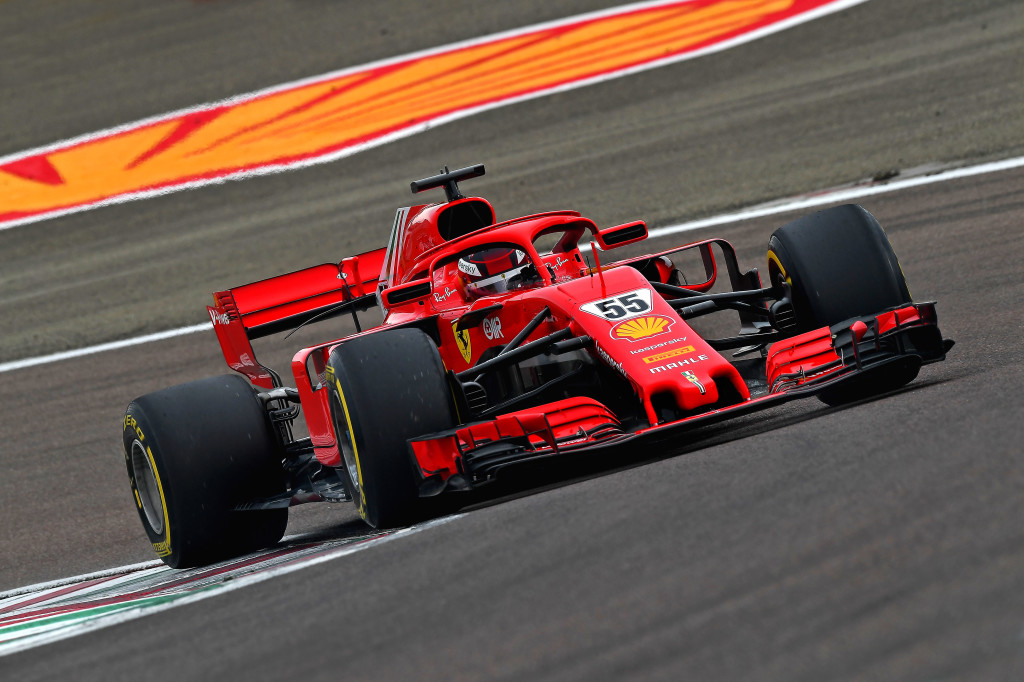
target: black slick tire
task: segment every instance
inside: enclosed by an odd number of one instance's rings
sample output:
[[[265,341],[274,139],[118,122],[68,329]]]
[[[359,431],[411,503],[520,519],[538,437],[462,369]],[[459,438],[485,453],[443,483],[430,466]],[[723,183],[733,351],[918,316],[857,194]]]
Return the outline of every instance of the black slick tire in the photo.
[[[332,416],[342,458],[341,472],[364,521],[374,528],[388,528],[409,525],[430,514],[434,506],[419,497],[418,479],[408,443],[410,438],[451,428],[457,422],[445,368],[435,345],[428,335],[417,329],[394,329],[370,334],[343,342],[331,353],[328,364]]]
[[[769,276],[772,284],[783,280],[790,284],[797,323],[797,332],[803,332],[883,311],[910,303],[912,299],[897,258],[885,233],[875,218],[864,208],[853,204],[835,207],[800,218],[777,229],[769,239],[768,262]],[[877,373],[837,385],[818,394],[819,399],[830,405],[842,404],[902,386],[915,378],[920,362],[890,366],[884,375]]]
[[[823,326],[829,326],[854,317],[872,314],[910,302],[911,297],[897,258],[883,230],[875,218],[864,208],[851,204],[832,208],[800,218],[777,229],[769,240],[768,261],[769,275],[773,284],[780,278],[790,282],[799,331],[806,331]]]
[[[129,404],[123,423],[124,454],[134,501],[147,534],[159,557],[173,568],[200,566],[254,551],[280,541],[287,523],[288,508],[250,511],[233,511],[238,504],[276,495],[286,488],[278,445],[268,423],[264,409],[249,382],[236,374],[198,380],[141,396]]]

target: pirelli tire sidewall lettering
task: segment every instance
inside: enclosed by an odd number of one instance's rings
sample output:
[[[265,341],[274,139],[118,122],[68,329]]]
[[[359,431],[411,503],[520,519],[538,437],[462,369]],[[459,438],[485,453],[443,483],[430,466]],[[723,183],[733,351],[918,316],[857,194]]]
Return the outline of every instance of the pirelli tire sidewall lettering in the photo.
[[[253,508],[249,505],[286,493],[287,480],[281,464],[285,455],[273,431],[264,406],[245,377],[233,374],[203,378],[140,396],[130,404],[123,422],[123,442],[132,494],[146,533],[160,558],[174,569],[198,566],[256,551],[280,541],[287,523],[288,507]]]
[[[134,504],[151,543],[158,556],[163,559],[172,553],[172,516],[168,502],[168,481],[166,476],[161,475],[162,464],[159,447],[155,439],[154,430],[149,428],[147,419],[141,407],[133,402],[129,406],[124,418],[123,429],[123,445],[127,470]],[[163,516],[162,528],[156,529],[147,517],[143,504],[143,496],[149,494],[144,488],[140,490],[139,478],[145,475],[144,471],[137,471],[132,462],[132,454],[135,447],[141,447],[153,470],[156,484],[155,489]]]

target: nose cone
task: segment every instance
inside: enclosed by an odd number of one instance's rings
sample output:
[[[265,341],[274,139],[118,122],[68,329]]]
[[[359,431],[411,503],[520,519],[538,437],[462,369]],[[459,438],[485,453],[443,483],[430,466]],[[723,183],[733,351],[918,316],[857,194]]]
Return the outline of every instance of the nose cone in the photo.
[[[691,328],[638,271],[627,266],[605,271],[603,284],[590,276],[557,286],[559,293],[571,299],[574,325],[593,339],[597,357],[628,379],[643,401],[648,417],[652,424],[660,422],[658,414],[670,414],[678,418],[725,406],[724,396],[729,404],[749,398],[749,392],[737,369],[709,345]]]

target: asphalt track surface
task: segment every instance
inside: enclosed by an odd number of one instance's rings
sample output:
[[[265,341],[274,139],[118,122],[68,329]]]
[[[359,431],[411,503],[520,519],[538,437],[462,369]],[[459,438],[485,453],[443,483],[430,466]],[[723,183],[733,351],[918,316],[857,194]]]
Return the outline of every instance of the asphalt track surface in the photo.
[[[0,659],[2,679],[537,679],[1024,680],[1024,367],[1020,353],[1024,288],[1024,172],[1019,169],[873,197],[864,203],[886,227],[916,299],[938,300],[941,328],[958,346],[904,391],[838,410],[806,401],[703,431],[679,448],[624,452],[621,464],[512,496],[429,531],[203,602]],[[112,207],[0,232],[0,362],[201,322],[210,291],[375,247],[385,238],[395,207],[408,203],[408,181],[447,165],[487,162],[489,173],[471,188],[492,200],[500,217],[571,206],[605,224],[642,216],[654,227],[898,170],[978,162],[1024,155],[1024,16],[1017,1],[875,1],[728,52],[480,115],[325,166]],[[290,79],[595,8],[587,2],[424,3],[226,2],[51,2],[1,1],[0,155]],[[123,470],[118,428],[124,405],[140,393],[224,370],[212,333],[199,334],[2,375],[6,402],[0,433],[0,590],[153,558],[133,509]],[[762,266],[767,235],[792,216],[782,215],[695,233],[728,237],[745,264]],[[355,533],[360,523],[347,506],[294,509],[292,532]],[[270,342],[264,356],[280,363],[292,345]]]

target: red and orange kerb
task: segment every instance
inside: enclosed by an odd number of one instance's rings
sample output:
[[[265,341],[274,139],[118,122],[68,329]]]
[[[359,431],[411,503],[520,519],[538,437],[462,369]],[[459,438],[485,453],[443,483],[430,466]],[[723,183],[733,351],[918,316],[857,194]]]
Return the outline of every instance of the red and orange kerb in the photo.
[[[331,160],[483,110],[612,78],[723,49],[862,2],[858,0],[692,0],[633,4],[345,70],[101,132],[0,159],[0,229],[101,205],[145,197],[246,175],[270,173]]]

